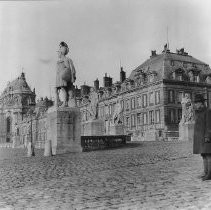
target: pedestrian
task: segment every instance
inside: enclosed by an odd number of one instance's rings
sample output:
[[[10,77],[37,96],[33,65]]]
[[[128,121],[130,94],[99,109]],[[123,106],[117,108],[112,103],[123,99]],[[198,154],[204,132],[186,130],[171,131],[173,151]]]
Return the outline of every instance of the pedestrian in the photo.
[[[195,115],[194,135],[193,146],[193,153],[196,154],[201,154],[203,160],[204,172],[202,176],[201,177],[203,181],[206,180],[210,180],[211,178],[211,110],[206,107],[205,103],[206,99],[201,94],[197,94],[194,101]]]

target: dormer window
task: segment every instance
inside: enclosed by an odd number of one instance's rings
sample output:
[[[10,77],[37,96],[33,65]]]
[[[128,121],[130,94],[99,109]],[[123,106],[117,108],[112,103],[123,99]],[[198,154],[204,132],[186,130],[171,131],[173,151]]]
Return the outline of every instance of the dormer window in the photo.
[[[194,75],[194,82],[199,82],[199,75]]]
[[[171,66],[174,66],[175,65],[173,59],[171,62]]]
[[[195,68],[196,68],[196,64],[194,63],[192,63],[192,67]]]
[[[181,74],[177,76],[177,79],[180,81],[184,80],[183,79],[182,74]]]
[[[187,62],[183,62],[183,67],[186,68],[187,68]]]
[[[173,79],[181,81],[183,81],[183,78],[184,70],[180,68],[178,69],[176,69],[173,73],[172,71],[172,75]]]

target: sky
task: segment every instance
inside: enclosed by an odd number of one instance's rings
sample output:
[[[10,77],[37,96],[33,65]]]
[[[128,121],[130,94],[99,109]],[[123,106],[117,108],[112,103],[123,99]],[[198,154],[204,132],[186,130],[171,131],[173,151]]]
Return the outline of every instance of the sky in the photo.
[[[168,37],[170,50],[174,52],[178,49],[184,47],[187,52],[194,57],[210,65],[211,65],[211,1],[207,0],[179,0],[175,1],[171,0],[71,0],[67,1],[63,0],[31,1],[0,1],[0,92],[2,92],[6,86],[7,82],[16,78],[20,75],[22,71],[26,73],[26,79],[30,87],[36,89],[37,98],[48,96],[53,96],[55,83],[57,54],[56,52],[61,41],[65,41],[68,45],[70,49],[69,57],[71,57],[75,66],[77,79],[75,84],[79,87],[84,84],[93,85],[93,81],[98,78],[102,87],[102,78],[106,73],[112,77],[114,81],[119,81],[120,62],[128,77],[132,70],[144,62],[150,55],[152,50],[157,50],[157,53],[161,53]]]

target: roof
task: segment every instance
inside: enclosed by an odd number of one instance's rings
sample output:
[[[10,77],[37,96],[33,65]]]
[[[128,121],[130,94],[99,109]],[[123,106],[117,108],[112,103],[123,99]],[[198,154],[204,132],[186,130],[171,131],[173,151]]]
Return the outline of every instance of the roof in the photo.
[[[134,79],[135,76],[141,72],[145,73],[146,74],[155,73],[156,71],[158,78],[167,79],[170,73],[178,68],[180,67],[178,66],[179,65],[171,66],[171,61],[178,61],[182,64],[182,63],[188,63],[195,64],[201,66],[196,68],[203,68],[204,66],[204,73],[206,73],[210,72],[210,70],[209,66],[205,63],[189,55],[185,54],[182,55],[177,53],[173,53],[168,51],[169,52],[164,52],[161,54],[156,55],[152,56],[143,63],[137,67],[137,68],[132,71],[129,77],[129,79]],[[184,68],[183,67],[181,64],[180,68]]]
[[[10,82],[9,81],[6,87],[1,95],[1,98],[8,94],[13,93],[13,94],[18,93],[23,93],[36,94],[32,92],[29,86],[26,81],[25,76],[24,72],[23,74],[22,72],[21,76]]]

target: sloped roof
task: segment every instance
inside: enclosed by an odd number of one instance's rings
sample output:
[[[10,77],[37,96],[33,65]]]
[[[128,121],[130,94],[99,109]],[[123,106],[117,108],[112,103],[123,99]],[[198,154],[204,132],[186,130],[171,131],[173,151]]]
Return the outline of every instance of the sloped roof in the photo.
[[[189,55],[181,55],[176,53],[168,52],[164,52],[164,53],[153,56],[152,56],[143,63],[137,67],[137,68],[132,71],[129,77],[129,79],[134,79],[135,75],[136,75],[141,71],[145,73],[156,72],[157,72],[158,77],[163,78],[167,77],[170,72],[169,71],[169,65],[167,68],[166,61],[177,61],[191,63],[203,65],[207,65],[207,64]]]

